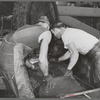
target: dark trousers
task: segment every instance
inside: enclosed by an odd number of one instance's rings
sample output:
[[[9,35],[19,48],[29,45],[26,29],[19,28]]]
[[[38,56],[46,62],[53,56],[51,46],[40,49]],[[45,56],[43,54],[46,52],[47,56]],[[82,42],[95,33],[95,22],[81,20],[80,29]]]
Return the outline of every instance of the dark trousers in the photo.
[[[100,42],[96,43],[95,45],[86,55],[90,64],[90,79],[91,83],[95,86],[93,87],[100,87]]]

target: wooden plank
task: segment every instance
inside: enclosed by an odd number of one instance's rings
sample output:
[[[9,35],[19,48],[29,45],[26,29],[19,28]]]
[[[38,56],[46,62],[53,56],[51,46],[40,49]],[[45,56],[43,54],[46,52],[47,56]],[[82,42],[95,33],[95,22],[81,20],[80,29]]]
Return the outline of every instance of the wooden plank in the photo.
[[[95,92],[100,91],[100,88],[95,88],[97,89],[88,90],[80,92],[68,94],[65,95],[60,97],[60,98],[64,99],[70,97],[81,95],[83,95]],[[89,100],[91,98],[90,96]]]
[[[59,15],[63,15],[74,16],[80,16],[93,17],[100,17],[100,8],[94,8],[84,7],[80,7],[66,6],[57,6],[58,12]]]
[[[72,27],[81,29],[93,35],[98,38],[100,38],[100,31],[99,31],[94,28],[90,27],[90,26],[85,24],[74,18],[69,16],[59,16],[60,21],[61,21],[68,25]]]

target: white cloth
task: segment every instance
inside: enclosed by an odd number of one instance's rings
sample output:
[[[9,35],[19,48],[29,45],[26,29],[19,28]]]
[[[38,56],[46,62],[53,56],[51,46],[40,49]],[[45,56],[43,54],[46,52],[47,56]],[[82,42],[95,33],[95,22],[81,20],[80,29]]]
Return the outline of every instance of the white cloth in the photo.
[[[50,43],[52,36],[50,31],[46,31],[44,32],[40,35],[38,39],[38,43],[42,42],[40,41],[44,39],[49,43]]]
[[[73,28],[66,28],[66,29],[63,34],[62,37],[63,42],[64,44],[64,48],[68,49],[67,48],[67,44],[71,42],[74,42],[78,51],[79,52],[84,55],[90,51],[93,47],[99,40],[95,37],[88,33],[82,30]]]

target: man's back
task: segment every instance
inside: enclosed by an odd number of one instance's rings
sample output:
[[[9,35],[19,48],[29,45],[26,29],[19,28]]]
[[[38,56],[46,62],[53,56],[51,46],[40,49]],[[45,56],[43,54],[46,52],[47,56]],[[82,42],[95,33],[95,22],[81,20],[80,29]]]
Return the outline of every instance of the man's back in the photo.
[[[31,48],[37,48],[38,46],[38,39],[41,34],[46,31],[47,31],[49,30],[41,26],[37,25],[28,25],[26,26],[22,26],[24,27],[20,28],[16,31],[15,32],[12,37],[14,38],[12,39],[18,43],[21,43],[25,45],[30,47]]]

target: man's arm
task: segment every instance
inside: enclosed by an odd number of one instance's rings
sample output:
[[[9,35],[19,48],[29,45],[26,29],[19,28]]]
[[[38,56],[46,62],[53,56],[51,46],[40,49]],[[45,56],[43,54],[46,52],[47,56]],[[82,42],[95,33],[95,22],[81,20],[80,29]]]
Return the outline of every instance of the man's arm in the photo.
[[[39,56],[39,65],[42,72],[43,72],[44,76],[47,76],[48,74],[48,57],[47,59],[48,53],[48,47],[51,40],[51,34],[48,30],[46,33],[45,31],[45,35],[41,35],[41,37],[39,38],[41,41],[40,51]],[[44,34],[44,33],[43,32],[43,34]]]
[[[74,43],[72,42],[70,42],[67,46],[69,50],[70,54],[70,61],[67,69],[70,70],[74,67],[78,60],[79,56],[79,54]]]
[[[66,60],[70,58],[70,52],[68,50],[64,55],[58,58],[58,61],[62,61]]]
[[[41,70],[44,74],[44,76],[47,76],[48,74],[48,62],[47,58],[48,48],[48,43],[44,40],[42,40],[40,49],[39,60],[39,65]]]

